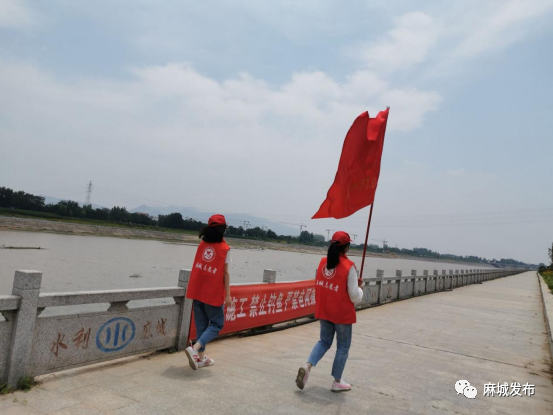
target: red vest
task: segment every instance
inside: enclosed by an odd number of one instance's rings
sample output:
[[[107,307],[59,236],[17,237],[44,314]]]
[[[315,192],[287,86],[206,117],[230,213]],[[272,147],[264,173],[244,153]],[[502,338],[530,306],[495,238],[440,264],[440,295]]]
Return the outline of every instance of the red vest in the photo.
[[[316,318],[330,321],[336,324],[352,324],[356,322],[356,313],[354,304],[351,302],[347,288],[348,275],[350,270],[354,263],[345,256],[340,256],[340,262],[334,269],[328,270],[326,266],[327,262],[327,257],[321,259],[317,272],[315,284],[316,284],[316,309],[315,316]]]
[[[230,248],[225,241],[218,243],[208,243],[201,241],[197,250],[194,262],[186,295],[186,298],[198,300],[207,304],[215,306],[223,306],[225,299],[224,271],[226,256]]]

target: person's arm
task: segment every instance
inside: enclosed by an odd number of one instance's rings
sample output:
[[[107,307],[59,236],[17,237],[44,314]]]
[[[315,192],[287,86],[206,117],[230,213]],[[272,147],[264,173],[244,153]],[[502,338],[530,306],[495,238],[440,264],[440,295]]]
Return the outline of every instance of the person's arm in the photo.
[[[228,263],[225,264],[224,273],[224,281],[225,289],[226,293],[225,304],[227,307],[231,305],[232,299],[231,301],[230,284],[230,278],[228,268]]]
[[[354,265],[350,269],[348,276],[348,280],[347,285],[349,297],[352,303],[355,304],[359,303],[363,297],[363,290],[359,286],[358,274]]]

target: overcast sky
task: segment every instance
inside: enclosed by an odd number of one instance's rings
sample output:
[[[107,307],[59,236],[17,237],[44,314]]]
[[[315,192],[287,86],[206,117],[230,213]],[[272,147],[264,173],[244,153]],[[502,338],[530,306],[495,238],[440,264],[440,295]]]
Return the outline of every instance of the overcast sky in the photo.
[[[242,212],[290,223],[305,223],[309,231],[326,234],[326,229],[342,229],[355,234],[360,243],[366,224],[368,208],[344,220],[311,220],[333,181],[344,137],[353,120],[365,109],[372,116],[389,104],[391,109],[370,237],[404,247],[423,246],[446,253],[547,262],[547,248],[553,241],[553,53],[553,0],[373,1],[151,1],[147,0],[87,1],[65,0],[34,1],[0,0],[0,186],[84,202],[86,183],[94,181],[93,202],[107,206],[174,205],[195,207],[212,212]]]

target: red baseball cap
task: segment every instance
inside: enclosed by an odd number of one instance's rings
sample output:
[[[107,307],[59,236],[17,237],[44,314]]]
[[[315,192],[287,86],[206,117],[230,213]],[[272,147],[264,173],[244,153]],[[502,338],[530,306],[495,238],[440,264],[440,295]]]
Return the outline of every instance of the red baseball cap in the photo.
[[[339,245],[343,245],[347,244],[351,242],[350,235],[347,233],[343,231],[339,231],[334,233],[332,237],[332,241],[333,243],[338,242]]]
[[[208,226],[213,227],[211,226],[215,226],[226,225],[226,221],[224,216],[220,214],[215,214],[210,217],[208,221]]]

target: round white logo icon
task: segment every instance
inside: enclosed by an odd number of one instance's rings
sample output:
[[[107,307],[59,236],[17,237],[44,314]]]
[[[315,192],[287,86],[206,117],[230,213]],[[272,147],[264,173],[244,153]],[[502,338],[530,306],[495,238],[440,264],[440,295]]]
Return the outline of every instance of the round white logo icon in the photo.
[[[213,247],[207,246],[204,250],[202,257],[205,262],[210,262],[215,258],[216,254],[216,253]]]
[[[323,268],[322,273],[325,278],[330,279],[334,277],[336,272],[336,269],[329,270],[326,265]]]
[[[458,380],[455,384],[455,389],[457,393],[457,395],[462,394],[467,398],[471,399],[475,399],[477,395],[477,389],[473,386],[471,386],[469,382],[466,380]]]

